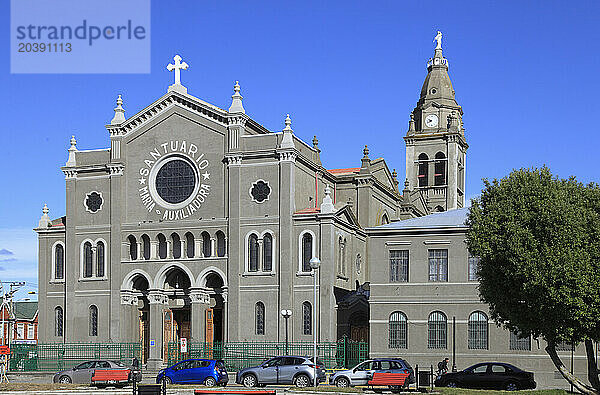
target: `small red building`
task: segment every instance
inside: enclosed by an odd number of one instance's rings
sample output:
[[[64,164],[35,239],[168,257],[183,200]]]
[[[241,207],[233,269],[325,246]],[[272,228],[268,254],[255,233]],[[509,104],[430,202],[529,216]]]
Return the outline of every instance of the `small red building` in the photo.
[[[9,313],[8,305],[2,304],[0,311],[0,345],[5,345],[9,344],[9,334],[11,331],[10,340],[10,344],[36,344],[38,336],[38,301],[17,301],[12,304],[13,311]]]

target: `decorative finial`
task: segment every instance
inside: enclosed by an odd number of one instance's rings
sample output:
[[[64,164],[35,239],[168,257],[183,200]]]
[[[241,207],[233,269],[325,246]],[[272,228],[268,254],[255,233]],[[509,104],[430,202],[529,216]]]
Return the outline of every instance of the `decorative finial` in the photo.
[[[437,31],[437,34],[434,39],[437,43],[436,50],[441,49],[442,49],[442,33],[441,31]]]
[[[283,130],[283,136],[280,147],[283,148],[295,148],[294,142],[292,137],[293,131],[291,128],[291,119],[288,113],[285,120],[285,127]]]
[[[47,228],[51,223],[51,221],[48,215],[49,211],[49,210],[46,204],[44,204],[44,206],[42,210],[43,214],[40,219],[38,224],[38,228]]]
[[[232,113],[245,113],[242,103],[243,96],[240,93],[240,88],[239,81],[236,81],[234,88],[234,93],[232,96],[232,103],[230,107],[229,108],[229,112]]]
[[[285,120],[285,126],[284,130],[291,130],[291,119],[288,113]]]
[[[187,89],[181,85],[180,76],[180,71],[185,70],[190,66],[185,62],[181,62],[182,58],[178,54],[174,58],[174,64],[169,63],[167,66],[167,71],[175,71],[174,85],[169,86],[169,91],[176,91],[184,93],[187,93]]]
[[[65,166],[70,167],[76,166],[75,152],[77,151],[76,144],[76,140],[74,136],[74,134],[70,140],[70,148],[68,149],[69,153],[68,160],[65,165]]]
[[[315,134],[312,141],[313,144],[313,148],[317,150],[318,150],[318,140]]]
[[[393,169],[392,176],[394,179],[397,179],[397,174],[396,169]]]
[[[408,178],[406,178],[404,184],[405,189],[408,190],[410,182],[409,184],[409,182]]]
[[[116,100],[117,106],[114,110],[115,114],[112,120],[111,121],[111,125],[119,124],[125,121],[126,119],[124,115],[125,111],[122,106],[123,102],[121,95],[118,95],[117,102]]]
[[[321,206],[321,214],[326,214],[333,213],[335,210],[331,196],[331,191],[329,185],[326,185],[324,192],[325,194]]]
[[[415,124],[414,115],[412,112],[410,115],[409,127],[408,134],[410,135],[415,133]]]
[[[366,144],[363,150],[364,158],[368,158],[369,154],[369,150],[367,145]]]

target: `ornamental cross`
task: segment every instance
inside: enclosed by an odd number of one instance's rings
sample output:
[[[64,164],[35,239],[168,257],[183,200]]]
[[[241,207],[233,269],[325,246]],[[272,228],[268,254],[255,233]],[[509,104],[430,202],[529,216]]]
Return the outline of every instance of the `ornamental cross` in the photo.
[[[175,70],[175,84],[177,85],[181,85],[180,78],[180,72],[181,70],[185,70],[189,67],[187,63],[183,62],[181,62],[182,58],[178,55],[177,55],[173,58],[175,64],[168,64],[167,67],[168,71],[172,71]]]

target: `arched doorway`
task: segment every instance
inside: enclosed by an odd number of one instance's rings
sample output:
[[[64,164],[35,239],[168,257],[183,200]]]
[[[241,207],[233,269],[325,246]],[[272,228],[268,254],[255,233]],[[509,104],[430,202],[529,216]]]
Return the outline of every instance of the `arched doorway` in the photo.
[[[225,306],[223,294],[224,288],[224,284],[223,280],[219,274],[212,272],[206,276],[206,287],[209,293],[210,298],[209,309],[207,310],[206,325],[206,342],[224,342],[224,326]],[[211,311],[212,313],[212,317],[208,317]],[[209,319],[212,318],[212,322]]]
[[[142,346],[142,363],[146,363],[149,356],[150,336],[150,313],[148,295],[149,283],[146,277],[141,274],[136,274],[132,279],[132,284],[131,288],[138,300],[137,307],[137,318],[138,316],[137,324],[138,328],[137,332],[139,341]]]
[[[178,344],[181,338],[185,338],[189,340],[191,336],[191,307],[189,294],[191,287],[191,280],[187,273],[180,267],[175,266],[166,270],[162,287],[163,294],[169,298],[163,312],[163,337],[164,355],[167,356],[168,352],[169,343]]]

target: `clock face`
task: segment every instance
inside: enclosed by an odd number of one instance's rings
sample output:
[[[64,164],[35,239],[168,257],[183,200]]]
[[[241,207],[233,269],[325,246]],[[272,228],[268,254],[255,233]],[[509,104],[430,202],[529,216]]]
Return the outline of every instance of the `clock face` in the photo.
[[[429,114],[425,119],[425,125],[428,127],[434,127],[438,125],[438,119],[437,115],[433,114]]]

